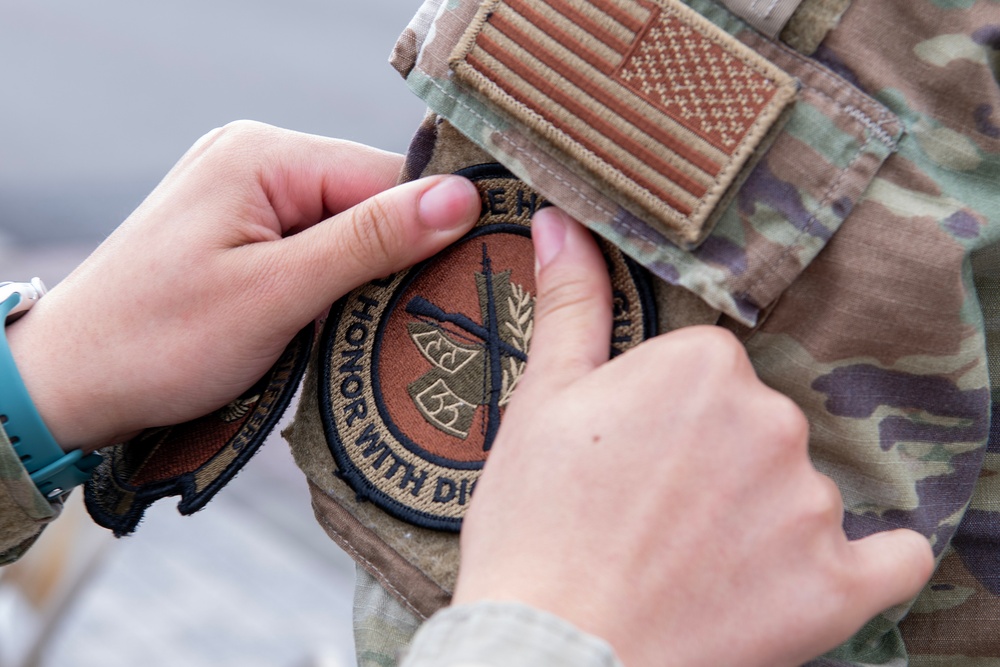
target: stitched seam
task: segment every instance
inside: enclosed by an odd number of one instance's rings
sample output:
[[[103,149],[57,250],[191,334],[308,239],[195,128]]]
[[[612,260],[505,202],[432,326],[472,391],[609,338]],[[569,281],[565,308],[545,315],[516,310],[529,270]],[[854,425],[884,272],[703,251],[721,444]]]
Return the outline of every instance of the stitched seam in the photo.
[[[853,105],[846,105],[843,108],[846,113],[861,123],[873,133],[877,135],[880,140],[892,149],[896,149],[897,143],[887,131],[878,123],[868,115]]]
[[[553,171],[536,157],[519,146],[511,139],[501,133],[499,137],[509,144],[516,151],[525,155],[539,167],[580,197],[585,203],[589,204],[599,211],[609,215],[616,214],[590,198],[570,182]],[[454,96],[443,87],[436,80],[429,78],[430,83],[441,91],[444,95],[464,108],[475,116],[495,132],[501,132],[497,127],[458,97]]]
[[[857,109],[856,113],[867,119],[867,122],[855,115],[853,117],[867,126],[870,124],[880,131],[880,136],[883,140],[888,139],[888,145],[893,148],[897,145],[889,133],[882,128],[883,123],[892,122],[896,120],[889,111],[879,107],[877,117],[851,104],[838,101],[829,94],[822,90],[813,86],[807,86],[808,90],[823,97],[845,112],[849,109]],[[770,44],[779,54],[796,62],[810,72],[826,80],[837,90],[846,90],[850,93],[854,93],[854,88],[846,81],[823,68],[817,68],[811,61],[795,51],[780,44]],[[459,101],[442,88],[436,82],[432,82],[450,98]],[[474,110],[468,109],[483,120]],[[746,45],[752,50],[756,50],[753,46]],[[495,130],[495,126],[489,125]]]
[[[648,234],[634,221],[628,217],[619,218],[618,214],[608,209],[599,203],[591,199],[571,182],[562,177],[541,161],[504,134],[497,135],[517,152],[524,155],[537,166],[578,196],[593,208],[614,218],[634,236],[642,238]],[[501,131],[487,119],[459,98],[454,96],[432,78],[428,80],[447,97],[467,110],[495,132],[499,133]]]
[[[346,537],[323,516],[320,516],[320,520],[326,528],[332,532],[339,538],[338,542],[344,548],[355,558],[368,566],[369,570],[374,572],[380,583],[396,595],[396,596],[408,609],[422,620],[426,620],[427,616],[418,611],[410,602],[407,596],[404,594],[389,581],[384,572],[358,551],[348,542]]]
[[[849,93],[853,93],[857,90],[844,79],[823,68],[818,68],[807,58],[780,43],[765,42],[765,46],[775,48],[779,54],[796,62],[809,72],[825,79],[837,90],[845,90]],[[818,94],[825,98],[841,109],[856,108],[860,114],[881,129],[884,122],[893,122],[897,120],[890,111],[880,105],[875,108],[878,112],[876,121],[871,114],[846,102],[840,102],[824,91],[813,86],[806,86],[808,90]],[[886,136],[890,138],[890,146],[894,147],[896,143],[886,131]],[[861,121],[860,117],[855,119]],[[877,101],[872,100],[876,105]]]
[[[865,141],[850,164],[841,171],[838,177],[827,190],[819,206],[820,210],[828,204],[834,193],[853,166],[861,157],[873,138],[877,138],[891,149],[895,148],[897,144],[883,127],[881,121],[886,118],[885,113],[880,111],[880,122],[854,105],[843,103],[819,88],[807,86],[808,92],[818,95],[849,115],[869,131],[865,137]],[[615,214],[591,199],[569,182],[501,132],[495,125],[461,99],[452,94],[433,78],[428,77],[428,81],[449,99],[456,103],[476,117],[519,153],[525,155],[540,168],[580,197],[586,203],[606,214],[614,216]],[[786,262],[793,249],[794,243],[813,230],[818,221],[817,214],[811,213],[808,225],[795,236],[793,243],[788,245],[774,262],[767,266],[768,274],[762,273],[744,292],[749,293],[758,287],[768,275],[777,275],[779,267]],[[845,86],[825,70],[808,68],[827,80],[839,90]],[[622,221],[631,232],[636,233],[634,223]],[[731,293],[727,285],[721,285],[727,293]],[[787,53],[789,55],[797,58],[797,54]]]
[[[778,275],[778,270],[786,262],[797,242],[805,235],[813,230],[818,223],[817,213],[812,213],[806,227],[795,236],[795,241],[787,246],[773,262],[766,264],[767,273],[763,273],[745,290],[748,295],[761,284],[767,275]],[[840,173],[837,179],[829,186],[816,211],[824,209],[832,199],[835,192],[856,163],[865,153],[865,149],[871,142],[873,136],[869,134],[853,160]]]
[[[613,213],[590,199],[574,186],[500,132],[497,127],[461,99],[453,95],[434,79],[428,76],[428,81],[448,98],[457,103],[476,117],[495,132],[518,152],[527,156],[537,165],[582,198],[587,203],[608,214]],[[849,115],[868,129],[877,134],[878,138],[890,148],[895,150],[897,143],[887,131],[882,127],[882,123],[887,119],[884,112],[880,113],[880,120],[876,120],[870,115],[854,105],[841,102],[823,90],[809,85],[806,90],[812,94],[818,95]],[[840,89],[845,87],[838,80],[823,70],[813,70],[830,81],[832,85]],[[869,136],[864,144],[866,145],[871,141]]]
[[[557,174],[553,170],[501,132],[495,125],[460,98],[453,95],[433,78],[427,80],[449,99],[458,104],[480,120],[519,153],[526,156],[539,167],[580,197],[586,203],[598,210],[609,215],[616,215],[588,197],[571,183]],[[849,114],[867,128],[873,130],[880,130],[879,139],[890,136],[881,127],[859,109],[849,105],[844,105],[823,91],[810,87],[808,92],[820,95],[839,108],[846,112],[850,109],[854,109],[857,115]],[[820,206],[826,205],[835,189],[842,181],[853,164],[859,159],[865,148],[872,141],[869,134],[857,155],[847,167],[841,171],[840,176],[828,189]],[[815,214],[811,214],[809,226],[795,237],[796,241],[813,228],[814,223],[818,222]],[[621,220],[624,226],[636,233],[635,223],[627,220]],[[791,248],[787,248],[778,261],[783,261]],[[763,279],[762,275],[749,289],[755,288]],[[890,147],[894,146],[896,142],[891,142]],[[863,120],[868,118],[868,124]]]
[[[854,105],[838,101],[837,99],[819,88],[812,87],[808,87],[808,91],[825,99],[840,110],[849,115],[868,129],[876,133],[878,138],[891,149],[895,150],[897,143],[887,131],[882,126],[882,121],[877,121],[873,117]],[[885,120],[884,113],[881,117]],[[852,109],[855,113],[850,113]]]

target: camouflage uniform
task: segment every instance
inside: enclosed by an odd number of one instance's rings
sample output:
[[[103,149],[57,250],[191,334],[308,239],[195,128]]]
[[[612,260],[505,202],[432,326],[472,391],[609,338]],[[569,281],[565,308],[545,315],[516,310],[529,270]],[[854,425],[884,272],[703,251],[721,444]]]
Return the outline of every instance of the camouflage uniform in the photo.
[[[716,323],[740,335],[763,382],[794,398],[812,422],[810,450],[816,466],[836,481],[845,499],[845,530],[852,539],[900,526],[915,529],[930,538],[940,565],[916,601],[884,612],[847,643],[811,665],[986,665],[1000,662],[994,619],[1000,618],[1000,490],[995,490],[1000,437],[991,423],[992,388],[1000,374],[1000,297],[998,241],[1000,234],[1000,92],[997,85],[1000,42],[1000,2],[986,0],[804,0],[783,26],[749,24],[734,13],[744,1],[685,0],[684,5],[798,82],[795,100],[735,173],[710,215],[696,224],[655,215],[626,189],[583,169],[557,135],[539,141],[536,120],[514,117],[487,89],[456,78],[456,53],[471,24],[493,14],[477,16],[480,0],[426,0],[397,46],[392,62],[431,109],[408,154],[404,179],[497,160],[549,200],[565,209],[654,274],[661,332],[692,323]],[[316,352],[297,419],[287,434],[309,483],[320,524],[359,561],[356,625],[360,665],[392,664],[422,621],[447,604],[458,560],[456,536],[413,526],[386,514],[345,481],[327,446],[317,394]],[[459,634],[477,626],[454,608],[423,628],[417,646],[449,626]],[[650,7],[649,0],[601,0],[597,5]],[[501,635],[519,612],[509,609],[494,625]],[[569,643],[590,641],[574,634]]]
[[[39,491],[18,458],[5,432],[0,426],[0,566],[8,564],[18,559],[33,543],[44,526],[56,518],[61,510],[61,502],[51,504]]]
[[[480,3],[427,0],[397,46],[392,62],[433,111],[411,146],[407,177],[454,170],[480,160],[495,159],[659,277],[662,329],[714,321],[740,335],[762,380],[796,400],[812,422],[811,453],[816,466],[838,483],[845,501],[845,530],[851,539],[898,527],[912,528],[930,538],[940,567],[917,601],[885,612],[816,665],[987,665],[1000,661],[995,621],[1000,615],[996,570],[1000,562],[1000,496],[994,489],[996,442],[990,442],[991,377],[997,379],[997,240],[1000,229],[1000,97],[997,84],[1000,41],[1000,4],[992,0],[804,2],[778,39],[766,39],[717,2],[687,0],[685,4],[794,77],[802,85],[784,126],[759,153],[731,199],[721,201],[710,234],[694,241],[636,211],[615,188],[582,172],[556,141],[545,142],[488,91],[456,76],[456,54]],[[358,561],[419,616],[427,614],[453,582],[441,564],[448,554],[440,539],[410,529],[402,540],[396,526],[356,503],[303,454],[316,434],[296,434],[310,425],[306,406],[290,438],[311,481],[321,521],[336,523],[333,538],[357,546],[364,541],[343,529],[358,524],[381,541]],[[367,665],[386,660],[392,654],[375,650]],[[395,565],[386,554],[401,556],[408,567]],[[323,510],[327,497],[343,509]],[[457,134],[470,138],[477,147],[463,146]]]

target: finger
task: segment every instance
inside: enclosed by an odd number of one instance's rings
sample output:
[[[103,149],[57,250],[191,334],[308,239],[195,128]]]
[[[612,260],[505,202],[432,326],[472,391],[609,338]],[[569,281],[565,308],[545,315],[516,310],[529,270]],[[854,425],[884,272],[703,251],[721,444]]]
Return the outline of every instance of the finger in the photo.
[[[299,231],[347,209],[395,185],[402,165],[402,156],[352,142],[287,130],[251,121],[236,121],[206,134],[186,153],[161,184],[166,188],[192,181],[211,185],[206,193],[217,199],[222,191],[229,191],[241,201],[246,201],[253,192],[256,208],[268,212],[263,221],[268,223],[278,237]]]
[[[865,606],[868,613],[865,618],[870,618],[890,607],[915,597],[929,580],[934,568],[934,556],[928,540],[917,532],[905,528],[892,531],[878,533],[850,543],[856,557],[858,580],[861,599],[858,606]]]
[[[538,293],[535,308],[534,332],[525,382],[535,382],[531,378],[538,377],[558,385],[565,385],[608,360],[612,322],[610,281],[605,261],[589,232],[563,212],[550,206],[538,212],[532,221],[532,232],[536,255],[536,278]]]
[[[245,250],[271,253],[269,260],[255,262],[258,267],[281,266],[281,289],[303,297],[300,301],[298,315],[308,319],[347,292],[362,284],[406,268],[434,254],[461,237],[478,219],[481,203],[477,189],[466,179],[455,176],[433,176],[387,190],[309,229],[276,243],[252,245]]]
[[[351,142],[290,132],[275,149],[276,154],[259,167],[260,183],[277,218],[284,235],[296,232],[349,209],[397,184],[403,160],[402,156]]]

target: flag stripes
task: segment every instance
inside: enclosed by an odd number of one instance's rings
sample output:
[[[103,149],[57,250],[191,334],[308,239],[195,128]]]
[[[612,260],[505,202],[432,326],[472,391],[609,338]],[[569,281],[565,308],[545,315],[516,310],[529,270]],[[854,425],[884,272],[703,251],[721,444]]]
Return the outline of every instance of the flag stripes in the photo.
[[[686,215],[692,211],[698,199],[685,189],[676,185],[673,179],[686,184],[692,181],[654,151],[615,127],[595,117],[589,124],[579,119],[581,109],[575,99],[554,89],[542,104],[539,100],[536,87],[540,78],[529,68],[518,73],[512,72],[503,62],[485,54],[470,54],[469,63],[488,76],[506,75],[511,86],[508,92],[515,100],[536,111],[546,121],[560,125],[560,129],[594,154],[602,155],[625,175],[652,192],[658,192],[661,198],[674,208]],[[707,187],[697,186],[703,193]]]
[[[623,117],[650,136],[669,153],[675,155],[710,177],[714,177],[728,158],[724,153],[682,126],[620,84],[611,80],[586,60],[587,49],[580,45],[563,46],[519,15],[501,8],[495,13],[478,38],[475,46],[486,52],[495,47],[489,41],[498,42],[498,35],[506,37],[505,46],[523,57],[528,55],[536,60],[530,66],[548,83],[539,90],[544,94],[549,89],[559,86],[578,98],[589,112],[582,118],[587,121],[589,116],[603,116],[614,121]],[[527,63],[518,69],[528,69]]]
[[[489,9],[452,64],[458,76],[515,113],[532,128],[648,210],[657,210],[665,204],[676,218],[700,217],[707,203],[721,197],[721,180],[734,177],[733,160],[745,136],[759,129],[758,119],[779,87],[756,67],[730,52],[731,36],[703,35],[704,26],[690,26],[677,16],[672,0],[498,0]]]
[[[629,16],[620,14],[623,23],[597,8],[590,2],[586,0],[550,0],[549,5],[556,11],[565,16],[574,16],[577,24],[587,33],[592,35],[610,47],[622,53],[628,50],[628,45],[634,40],[636,35],[648,17],[648,11],[643,18],[633,19]]]

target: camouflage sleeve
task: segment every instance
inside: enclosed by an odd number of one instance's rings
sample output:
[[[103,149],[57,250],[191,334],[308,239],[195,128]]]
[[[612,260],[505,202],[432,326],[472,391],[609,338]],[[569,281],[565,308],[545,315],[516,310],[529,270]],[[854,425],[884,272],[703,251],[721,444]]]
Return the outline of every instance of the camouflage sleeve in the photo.
[[[61,509],[61,503],[50,503],[38,490],[18,458],[4,430],[0,426],[0,566],[8,564],[18,559],[34,542],[46,524],[57,517]]]
[[[418,632],[400,667],[443,667],[456,666],[498,667],[510,665],[529,667],[622,667],[611,646],[602,640],[586,634],[562,619],[545,612],[517,603],[482,602],[446,608],[435,614]]]
[[[381,583],[359,564],[357,568],[353,610],[356,657],[358,667],[394,667],[407,650],[416,633],[427,618],[411,607],[404,606],[402,602],[391,595]]]

